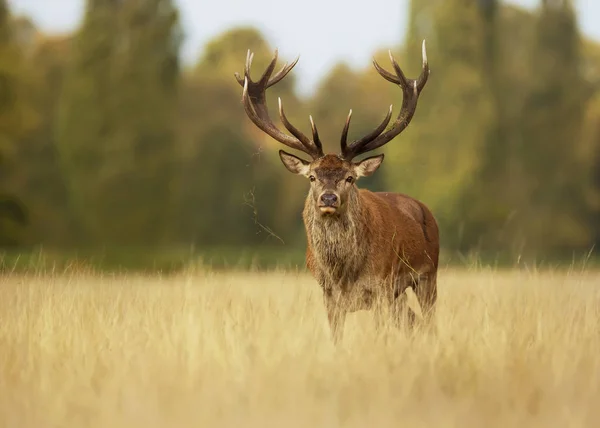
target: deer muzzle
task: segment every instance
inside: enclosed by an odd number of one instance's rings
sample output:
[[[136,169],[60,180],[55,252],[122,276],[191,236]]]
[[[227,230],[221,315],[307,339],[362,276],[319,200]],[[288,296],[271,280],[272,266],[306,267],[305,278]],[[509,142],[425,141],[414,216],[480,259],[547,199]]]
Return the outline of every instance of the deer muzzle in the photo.
[[[338,195],[330,192],[326,192],[321,195],[319,199],[319,208],[322,213],[335,213],[338,208],[339,208],[340,202]]]

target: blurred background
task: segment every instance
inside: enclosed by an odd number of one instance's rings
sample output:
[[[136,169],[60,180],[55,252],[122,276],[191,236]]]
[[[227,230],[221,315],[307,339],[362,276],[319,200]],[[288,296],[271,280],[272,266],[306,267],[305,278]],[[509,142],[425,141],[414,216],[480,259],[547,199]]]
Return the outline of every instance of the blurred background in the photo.
[[[511,264],[524,260],[562,262],[591,257],[600,239],[600,3],[594,1],[542,0],[416,0],[324,1],[222,0],[212,3],[187,0],[0,0],[0,241],[3,269],[34,263],[59,264],[75,258],[105,268],[175,269],[201,259],[216,266],[303,266],[305,242],[301,213],[309,182],[286,171],[276,154],[281,145],[258,131],[244,113],[234,72],[242,72],[247,49],[254,51],[253,76],[260,76],[277,46],[281,64],[300,55],[300,61],[287,78],[270,90],[270,111],[275,114],[277,97],[281,96],[292,123],[309,133],[308,114],[312,114],[328,151],[339,151],[339,137],[349,108],[354,109],[350,138],[360,137],[379,124],[391,103],[396,114],[402,102],[401,90],[378,76],[370,62],[373,57],[389,69],[388,48],[410,77],[417,77],[421,66],[421,39],[426,39],[432,73],[410,128],[382,149],[387,158],[378,173],[358,184],[369,189],[405,192],[422,200],[432,209],[441,227],[442,261],[459,264],[474,260]]]

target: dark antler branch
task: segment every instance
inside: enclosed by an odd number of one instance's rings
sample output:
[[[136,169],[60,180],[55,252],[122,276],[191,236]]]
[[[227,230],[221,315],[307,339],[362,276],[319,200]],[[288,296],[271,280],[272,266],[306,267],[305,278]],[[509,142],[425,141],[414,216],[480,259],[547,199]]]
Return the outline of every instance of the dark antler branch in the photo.
[[[347,139],[352,113],[352,109],[350,109],[349,113],[346,120],[342,133],[341,138],[341,150],[342,154],[346,152],[347,148]]]
[[[378,73],[385,79],[392,83],[399,85],[403,92],[403,100],[401,109],[396,119],[388,131],[383,132],[390,121],[392,110],[391,105],[387,116],[381,124],[370,133],[358,140],[354,141],[351,145],[347,145],[347,136],[350,119],[349,115],[342,134],[341,149],[341,154],[344,159],[350,160],[359,155],[376,149],[386,144],[406,129],[415,113],[419,96],[427,82],[430,71],[427,57],[425,40],[423,41],[422,50],[423,64],[421,74],[417,80],[407,79],[406,77],[390,51],[389,56],[395,72],[395,75],[385,70],[373,59],[374,66]]]
[[[289,147],[303,152],[315,159],[323,156],[322,146],[316,133],[316,129],[313,124],[313,137],[317,136],[313,142],[290,123],[284,113],[281,99],[279,99],[279,111],[281,120],[285,127],[293,136],[284,133],[276,127],[269,115],[266,102],[266,89],[276,84],[284,78],[298,62],[299,56],[289,66],[286,62],[280,71],[271,77],[276,65],[278,52],[276,48],[274,56],[269,65],[257,82],[252,81],[250,77],[250,71],[253,55],[248,49],[243,78],[234,72],[236,79],[243,88],[242,100],[246,113],[252,122],[261,130],[279,142]]]
[[[313,138],[313,142],[317,148],[321,151],[321,155],[323,153],[322,150],[322,145],[318,132],[317,128],[313,120],[312,115],[309,115],[309,119],[310,121]]]

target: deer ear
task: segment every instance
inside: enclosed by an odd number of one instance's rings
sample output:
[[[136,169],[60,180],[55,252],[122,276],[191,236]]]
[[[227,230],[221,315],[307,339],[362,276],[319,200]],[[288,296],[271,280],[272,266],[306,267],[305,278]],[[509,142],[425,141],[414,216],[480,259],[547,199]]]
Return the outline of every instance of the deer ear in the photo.
[[[302,175],[306,177],[309,175],[310,167],[310,163],[300,158],[286,152],[282,150],[279,150],[279,155],[284,166],[292,173]]]
[[[358,177],[370,176],[379,168],[384,158],[384,154],[379,155],[367,158],[355,164],[355,171]]]

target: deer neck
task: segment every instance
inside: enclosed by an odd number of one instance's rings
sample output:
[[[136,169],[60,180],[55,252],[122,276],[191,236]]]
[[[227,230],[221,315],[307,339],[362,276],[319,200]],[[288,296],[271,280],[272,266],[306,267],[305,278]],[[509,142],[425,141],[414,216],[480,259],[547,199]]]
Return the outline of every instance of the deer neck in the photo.
[[[335,281],[347,280],[351,281],[356,280],[366,258],[369,236],[366,232],[368,216],[360,194],[357,190],[351,194],[342,212],[335,215],[322,215],[309,196],[304,213],[304,220],[308,239],[311,250],[322,271],[327,271],[331,279]]]

